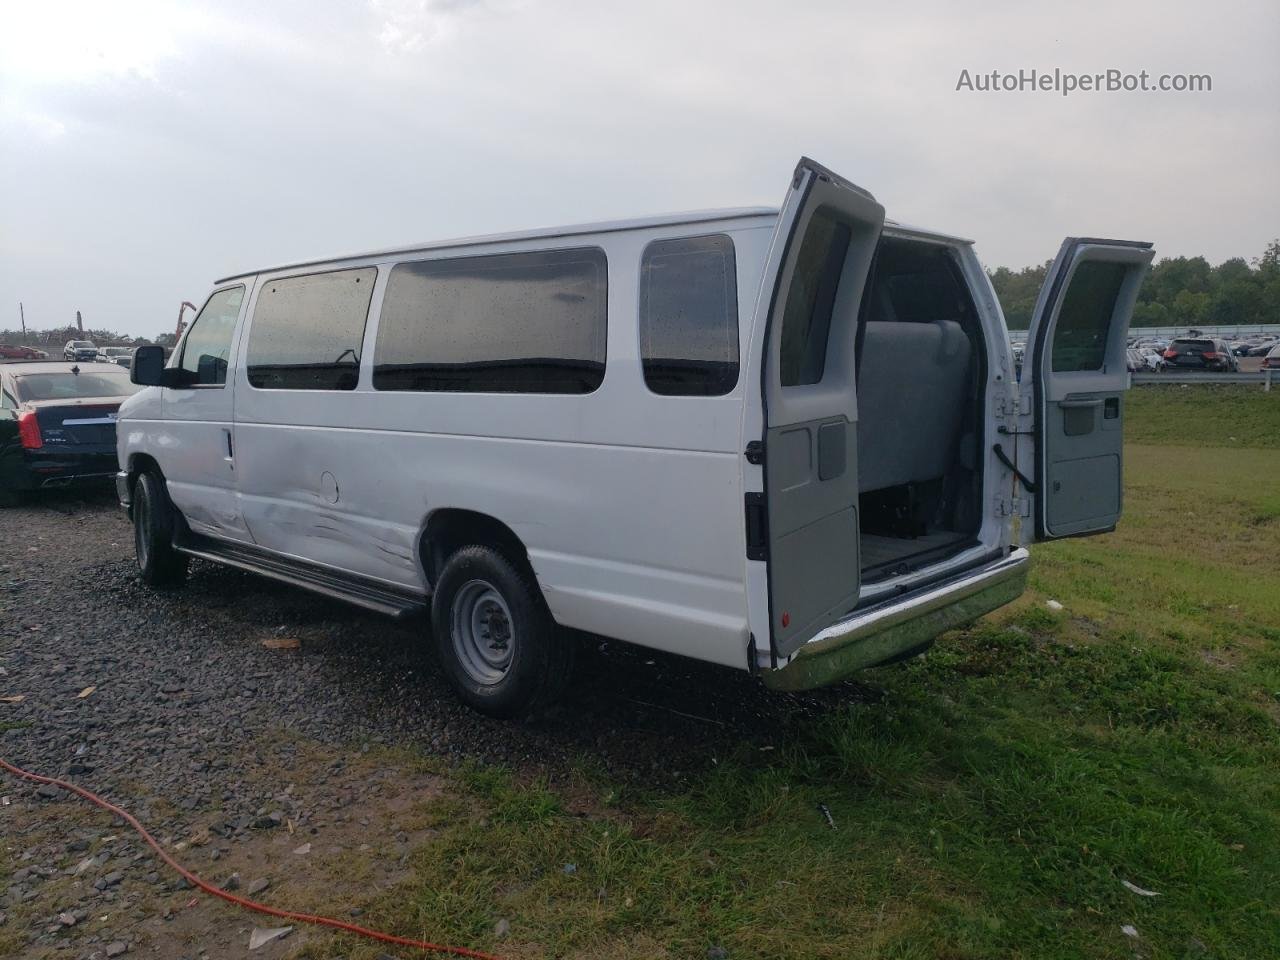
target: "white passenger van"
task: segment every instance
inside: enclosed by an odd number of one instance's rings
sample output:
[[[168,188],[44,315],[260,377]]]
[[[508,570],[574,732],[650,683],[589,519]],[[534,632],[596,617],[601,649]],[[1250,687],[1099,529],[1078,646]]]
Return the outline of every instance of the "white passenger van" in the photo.
[[[1153,253],[1148,243],[1072,238],[1062,244],[1036,308],[1020,383],[999,303],[969,240],[892,223],[870,193],[803,158],[780,208],[698,212],[437,243],[243,273],[219,281],[165,367],[160,347],[139,348],[131,375],[143,389],[118,414],[119,496],[132,515],[141,578],[154,585],[182,579],[190,556],[243,568],[397,617],[428,610],[444,671],[467,703],[492,714],[520,715],[553,696],[568,677],[577,630],[758,673],[771,688],[811,688],[922,650],[940,633],[1011,601],[1025,589],[1029,541],[1107,532],[1119,519],[1126,336],[1132,307]]]

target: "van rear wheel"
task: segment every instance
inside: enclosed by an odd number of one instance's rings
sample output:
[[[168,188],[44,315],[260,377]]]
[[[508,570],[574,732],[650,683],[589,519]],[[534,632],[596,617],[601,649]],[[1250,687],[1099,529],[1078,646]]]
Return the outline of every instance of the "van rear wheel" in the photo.
[[[148,471],[140,474],[134,484],[132,509],[133,515],[135,549],[140,578],[149,586],[165,586],[179,584],[185,580],[188,569],[188,557],[173,548],[173,539],[176,522],[176,511],[169,500],[162,481],[157,474]]]
[[[497,549],[483,545],[469,545],[452,554],[439,575],[433,595],[431,617],[436,650],[444,672],[462,700],[480,712],[499,717],[522,717],[553,701],[565,686],[572,666],[573,643],[554,623],[531,572],[524,565],[513,562]]]

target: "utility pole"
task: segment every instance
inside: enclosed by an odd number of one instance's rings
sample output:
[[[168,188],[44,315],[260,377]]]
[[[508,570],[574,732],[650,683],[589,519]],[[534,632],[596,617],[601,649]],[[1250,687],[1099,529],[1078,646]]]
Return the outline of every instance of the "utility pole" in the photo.
[[[19,308],[20,306],[20,321],[24,341],[26,336],[25,317],[23,304],[20,300]]]
[[[80,333],[83,333],[83,324],[80,310],[76,310],[76,319],[77,327]]]

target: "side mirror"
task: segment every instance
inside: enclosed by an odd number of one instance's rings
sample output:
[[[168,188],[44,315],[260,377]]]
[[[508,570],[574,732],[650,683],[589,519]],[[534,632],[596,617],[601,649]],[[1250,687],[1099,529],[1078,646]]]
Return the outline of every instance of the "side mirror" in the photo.
[[[165,360],[163,347],[157,345],[143,345],[135,349],[130,370],[130,379],[132,383],[145,386],[155,386],[164,385],[166,379],[165,374]]]

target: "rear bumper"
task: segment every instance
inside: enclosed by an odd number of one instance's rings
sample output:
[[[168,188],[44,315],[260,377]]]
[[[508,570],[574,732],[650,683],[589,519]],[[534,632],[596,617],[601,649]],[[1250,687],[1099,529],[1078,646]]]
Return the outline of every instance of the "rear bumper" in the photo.
[[[820,687],[840,680],[861,669],[879,664],[923,645],[945,631],[967,623],[1016,599],[1025,590],[1029,560],[1028,550],[1019,547],[1007,556],[940,584],[930,585],[915,593],[893,599],[866,610],[856,612],[819,633],[798,650],[785,666],[763,673],[764,684],[774,689],[793,691]]]
[[[114,451],[110,453],[77,453],[43,447],[36,450],[25,451],[14,488],[29,490],[47,489],[86,483],[102,483],[108,481],[116,471],[117,467]]]

